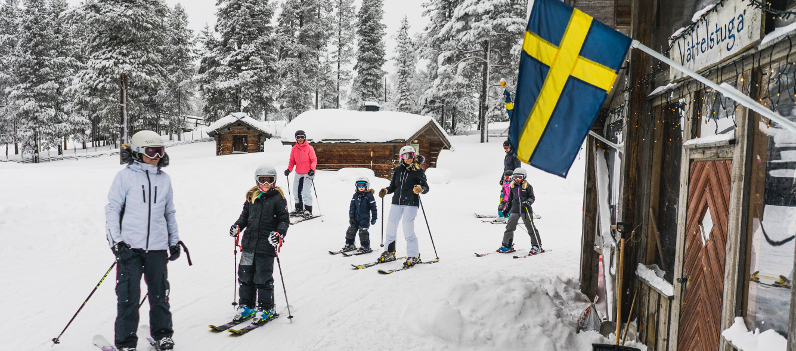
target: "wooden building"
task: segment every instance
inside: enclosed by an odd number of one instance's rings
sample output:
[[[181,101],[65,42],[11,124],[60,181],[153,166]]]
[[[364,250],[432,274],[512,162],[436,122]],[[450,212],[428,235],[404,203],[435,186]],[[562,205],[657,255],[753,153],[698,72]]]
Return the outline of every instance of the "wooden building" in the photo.
[[[271,138],[272,134],[268,130],[262,123],[249,117],[246,113],[239,112],[235,112],[222,118],[210,125],[207,130],[207,134],[215,139],[216,143],[216,155],[226,155],[236,153],[244,153],[263,152],[266,139]]]
[[[406,145],[412,145],[420,155],[425,156],[424,168],[435,167],[441,151],[452,147],[446,134],[433,118],[419,115],[388,111],[360,111],[325,109],[304,112],[288,124],[282,132],[282,142],[286,145],[293,145],[295,141],[295,130],[303,130],[306,134],[308,142],[314,147],[318,160],[317,169],[366,168],[372,169],[377,177],[389,178],[396,163],[400,148]]]
[[[736,350],[731,340],[721,334],[741,318],[747,330],[774,331],[787,340],[787,351],[796,351],[796,292],[792,283],[796,260],[796,134],[641,52],[632,48],[600,117],[591,129],[606,141],[588,137],[587,149],[580,279],[582,292],[592,297],[599,295],[607,297],[608,307],[601,312],[611,321],[635,321],[638,339],[651,351]],[[796,34],[788,25],[796,22],[796,2],[772,1],[764,8],[749,0],[643,0],[621,1],[575,0],[568,3],[717,83],[726,83],[789,120],[796,123]],[[605,289],[598,288],[599,258],[603,256]]]

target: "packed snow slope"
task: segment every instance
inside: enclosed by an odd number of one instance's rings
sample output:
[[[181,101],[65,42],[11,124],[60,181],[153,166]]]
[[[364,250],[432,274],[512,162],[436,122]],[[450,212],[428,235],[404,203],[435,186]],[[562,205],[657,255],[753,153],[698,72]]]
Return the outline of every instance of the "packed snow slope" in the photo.
[[[575,318],[586,305],[577,289],[581,220],[583,159],[579,159],[566,180],[529,168],[529,179],[536,192],[535,212],[543,217],[537,223],[547,254],[523,259],[496,254],[477,259],[473,253],[495,251],[500,245],[504,226],[484,223],[473,213],[494,214],[497,206],[503,155],[500,139],[480,145],[477,135],[451,137],[456,151],[444,151],[439,158],[439,170],[431,172],[430,192],[421,197],[440,262],[389,275],[379,275],[376,268],[354,271],[350,264],[374,261],[380,252],[381,221],[370,229],[374,253],[349,258],[327,254],[343,246],[355,171],[318,171],[316,178],[317,198],[315,210],[325,216],[290,227],[281,256],[281,265],[294,320],[288,321],[279,273],[275,271],[275,299],[282,318],[239,338],[210,332],[207,325],[224,323],[233,315],[234,260],[229,228],[241,213],[245,192],[254,185],[253,173],[258,164],[273,164],[279,171],[278,185],[284,188],[288,182],[281,174],[286,167],[290,149],[275,140],[267,141],[264,153],[214,156],[214,142],[169,147],[171,165],[164,169],[172,178],[181,239],[188,245],[194,265],[190,267],[184,257],[169,264],[170,298],[177,350],[234,350],[258,348],[281,350],[479,350],[484,349],[591,350],[591,342],[608,342],[595,332],[575,334]],[[116,155],[91,159],[30,164],[0,163],[0,283],[0,350],[90,350],[92,337],[100,333],[112,341],[116,312],[114,269],[54,347],[51,340],[56,337],[114,261],[104,233],[104,208],[112,178],[121,168]],[[415,223],[423,260],[433,259],[436,255],[421,211]],[[515,235],[516,248],[529,249],[529,237],[520,227]],[[405,242],[399,227],[398,256],[405,255]],[[141,324],[149,324],[147,303],[140,310]],[[373,189],[387,186],[388,180],[371,178]],[[143,335],[139,335],[139,350],[149,350]],[[397,268],[401,262],[392,262],[380,268]]]

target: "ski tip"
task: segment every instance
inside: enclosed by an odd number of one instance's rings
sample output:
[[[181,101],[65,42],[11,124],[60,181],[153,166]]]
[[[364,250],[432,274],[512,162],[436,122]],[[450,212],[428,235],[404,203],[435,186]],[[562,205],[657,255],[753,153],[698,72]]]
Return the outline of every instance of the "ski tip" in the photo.
[[[518,259],[521,257],[517,256],[513,256],[514,259]]]

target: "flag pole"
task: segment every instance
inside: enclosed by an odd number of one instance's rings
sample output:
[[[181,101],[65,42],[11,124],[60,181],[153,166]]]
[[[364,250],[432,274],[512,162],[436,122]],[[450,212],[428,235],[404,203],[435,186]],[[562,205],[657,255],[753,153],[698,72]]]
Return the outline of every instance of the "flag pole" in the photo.
[[[777,113],[768,109],[741,92],[726,84],[717,84],[666,57],[646,46],[634,39],[631,44],[631,47],[639,49],[662,61],[670,66],[697,80],[721,93],[726,97],[730,98],[742,105],[778,123],[792,132],[796,132],[796,123],[790,121],[777,114]]]
[[[609,141],[603,137],[593,131],[590,130],[588,134],[592,136],[606,144],[614,148],[618,151],[624,153],[624,144],[616,144]]]

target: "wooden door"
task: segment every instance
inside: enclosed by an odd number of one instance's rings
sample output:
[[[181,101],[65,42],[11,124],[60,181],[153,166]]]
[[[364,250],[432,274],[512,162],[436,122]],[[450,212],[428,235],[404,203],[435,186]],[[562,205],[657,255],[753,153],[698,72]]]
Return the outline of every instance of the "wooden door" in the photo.
[[[684,277],[679,326],[678,349],[682,351],[718,350],[720,342],[720,329],[727,234],[731,180],[731,160],[720,160],[718,161],[696,161],[691,164],[689,185],[684,257],[682,277]]]
[[[244,135],[234,135],[233,138],[233,152],[248,152],[246,138],[248,138]]]

